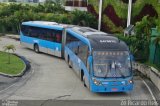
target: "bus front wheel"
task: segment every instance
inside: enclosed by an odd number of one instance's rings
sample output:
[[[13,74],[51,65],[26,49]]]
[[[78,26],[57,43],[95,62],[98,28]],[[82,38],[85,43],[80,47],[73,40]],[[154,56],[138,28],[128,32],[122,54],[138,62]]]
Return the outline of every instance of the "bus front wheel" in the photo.
[[[83,75],[83,82],[85,88],[86,86],[85,79]]]
[[[34,47],[34,51],[37,53],[39,53],[39,48],[38,44],[35,44]]]
[[[85,79],[84,72],[85,71],[81,70],[81,82],[82,80],[85,88],[86,86]]]

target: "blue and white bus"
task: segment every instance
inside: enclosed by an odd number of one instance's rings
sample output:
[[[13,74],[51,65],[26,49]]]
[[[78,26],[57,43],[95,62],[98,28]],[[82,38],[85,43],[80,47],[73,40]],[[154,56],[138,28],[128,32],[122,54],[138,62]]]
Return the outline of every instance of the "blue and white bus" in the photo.
[[[67,63],[68,63],[69,67],[73,69],[80,78],[83,83],[85,87],[89,88],[90,91],[95,92],[127,92],[133,90],[133,75],[131,61],[131,55],[128,46],[122,41],[112,35],[102,32],[96,30],[88,27],[70,26],[49,22],[39,22],[26,22],[22,23],[21,40],[21,44],[34,49],[37,52],[41,51],[47,53],[64,58]],[[32,30],[33,29],[38,29],[36,30],[40,35],[34,35],[34,31],[30,33],[30,26]],[[57,36],[55,39],[55,35],[57,34],[61,35],[60,40],[57,40]],[[41,38],[40,36],[41,34],[45,38]],[[46,33],[42,33],[45,29]],[[47,34],[50,33],[50,36]]]
[[[80,78],[84,83],[84,86],[86,86],[93,92],[124,92],[131,91],[133,88],[133,74],[132,70],[130,53],[128,48],[126,44],[122,41],[117,38],[110,35],[90,28],[82,27],[72,27],[74,28],[69,28],[68,27],[66,36],[65,55],[65,59],[68,63],[70,65],[68,66],[73,68]]]
[[[20,36],[20,40],[22,45],[31,49],[34,49],[36,53],[42,52],[53,55],[59,57],[63,57],[64,51],[64,40],[63,38],[64,28],[69,26],[69,25],[54,23],[56,22],[39,21],[31,21],[27,22],[23,22],[21,28]]]

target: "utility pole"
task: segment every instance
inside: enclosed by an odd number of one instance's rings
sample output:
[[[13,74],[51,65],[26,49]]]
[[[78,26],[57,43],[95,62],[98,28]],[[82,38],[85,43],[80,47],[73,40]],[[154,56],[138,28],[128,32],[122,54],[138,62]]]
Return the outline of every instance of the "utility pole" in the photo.
[[[99,17],[98,28],[99,32],[101,30],[101,26],[102,14],[102,0],[99,0]]]
[[[131,18],[131,14],[132,4],[132,0],[129,0],[128,7],[128,13],[127,24],[127,28],[130,24]]]

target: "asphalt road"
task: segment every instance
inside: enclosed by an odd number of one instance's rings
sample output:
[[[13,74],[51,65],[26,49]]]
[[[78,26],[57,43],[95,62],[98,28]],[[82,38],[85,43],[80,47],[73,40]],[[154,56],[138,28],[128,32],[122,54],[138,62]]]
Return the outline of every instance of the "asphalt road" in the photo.
[[[19,55],[23,56],[30,61],[32,67],[30,71],[25,75],[21,78],[16,78],[12,79],[10,78],[6,78],[4,79],[1,75],[0,78],[0,99],[24,100],[46,100],[50,99],[57,100],[121,100],[125,99],[140,100],[151,100],[153,99],[150,93],[145,85],[142,80],[138,77],[134,77],[135,86],[133,91],[132,92],[124,93],[104,93],[106,94],[98,93],[93,93],[83,86],[83,84],[73,70],[69,68],[65,61],[59,58],[45,54],[41,53],[37,54],[32,50],[25,48],[20,45],[20,42],[12,39],[5,38],[1,38],[0,45],[0,50],[3,50],[3,46],[9,44],[13,44],[17,47],[15,52]],[[5,81],[9,84],[2,87],[1,87]]]

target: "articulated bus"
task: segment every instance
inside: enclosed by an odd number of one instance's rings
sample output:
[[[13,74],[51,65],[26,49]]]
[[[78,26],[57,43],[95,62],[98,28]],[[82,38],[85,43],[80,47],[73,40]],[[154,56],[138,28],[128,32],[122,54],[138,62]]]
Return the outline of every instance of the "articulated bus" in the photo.
[[[22,25],[20,37],[21,44],[25,46],[33,49],[37,52],[42,52],[54,55],[60,57],[64,58],[67,63],[68,63],[69,67],[73,69],[78,76],[79,76],[85,87],[89,88],[90,91],[95,92],[125,92],[132,91],[134,83],[133,82],[133,76],[131,60],[131,55],[128,46],[122,41],[110,34],[104,33],[88,27],[83,27],[71,25],[58,24],[53,22],[35,21],[30,21],[28,22],[23,22]]]
[[[66,27],[73,26],[71,25],[59,24],[55,22],[36,21],[35,21],[31,21],[27,22],[23,22],[21,28],[20,36],[20,40],[22,45],[31,49],[35,50],[35,52],[40,53],[38,52],[43,52],[49,54],[59,57],[63,57],[64,51],[64,40],[63,33],[65,33],[64,28]]]

